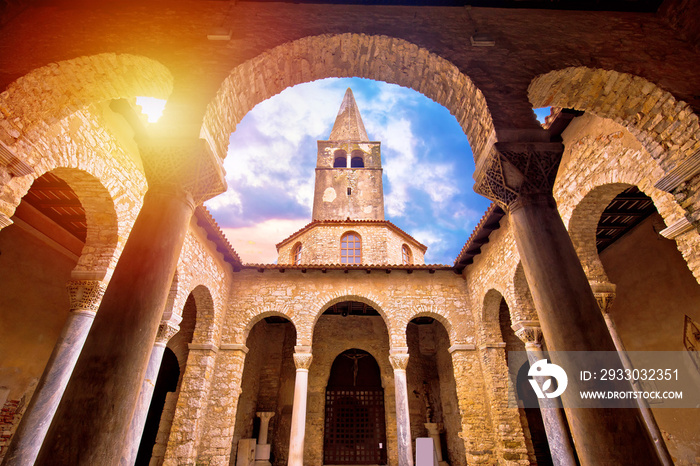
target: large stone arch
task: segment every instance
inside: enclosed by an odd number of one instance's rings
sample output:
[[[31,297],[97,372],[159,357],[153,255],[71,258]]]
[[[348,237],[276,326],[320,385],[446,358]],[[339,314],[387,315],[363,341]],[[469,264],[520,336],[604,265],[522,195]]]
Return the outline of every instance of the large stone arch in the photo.
[[[368,305],[375,309],[380,315],[386,326],[391,348],[402,347],[406,347],[405,333],[402,333],[396,329],[401,327],[390,317],[392,313],[387,311],[387,306],[380,304],[382,301],[370,293],[363,294],[355,294],[335,293],[334,296],[327,296],[314,301],[321,304],[312,306],[312,309],[319,309],[312,319],[299,323],[297,338],[299,344],[311,346],[313,339],[313,333],[317,322],[321,315],[329,308],[335,304],[346,301],[357,301]]]
[[[103,53],[98,55],[84,56],[49,64],[34,70],[13,82],[0,96],[0,139],[9,145],[20,139],[38,140],[44,131],[62,119],[97,102],[122,98],[133,98],[137,96],[147,96],[167,99],[173,88],[173,76],[165,66],[156,61],[146,57],[128,54]]]
[[[212,329],[215,325],[216,311],[216,304],[211,291],[205,284],[198,284],[192,288],[188,295],[192,295],[196,304],[197,316],[194,332],[192,339],[192,343],[200,343],[211,342]]]
[[[330,77],[360,77],[387,82],[414,89],[447,108],[455,117],[465,132],[475,154],[480,154],[489,142],[493,142],[495,134],[493,121],[484,96],[471,79],[450,62],[416,45],[401,39],[378,35],[348,34],[310,36],[278,46],[236,67],[222,83],[213,101],[208,105],[201,131],[201,137],[207,139],[221,157],[225,157],[230,136],[239,121],[258,103],[294,85]]]
[[[101,211],[98,207],[94,209],[94,216],[104,222],[107,215],[114,215],[116,219],[116,227],[109,234],[115,236],[117,243],[116,251],[107,267],[110,275],[128,236],[142,202],[142,197],[146,190],[146,179],[132,157],[121,149],[110,134],[99,129],[99,120],[91,111],[80,111],[61,121],[42,140],[32,144],[29,152],[20,153],[31,172],[27,175],[10,177],[5,183],[0,182],[0,217],[10,218],[35,179],[47,172],[73,170],[79,170],[94,177],[102,188],[84,186],[84,199],[94,198],[93,203],[107,195],[112,208]]]
[[[241,336],[242,337],[241,344],[245,344],[252,329],[257,323],[264,319],[268,317],[281,317],[285,318],[288,322],[292,324],[296,333],[297,326],[294,321],[292,316],[282,312],[274,310],[267,310],[253,316],[248,322],[244,324],[243,329]]]
[[[678,100],[671,94],[650,81],[634,75],[607,70],[583,67],[570,67],[541,75],[533,79],[527,91],[533,107],[555,106],[586,111],[604,118],[608,118],[625,127],[642,143],[654,159],[667,171],[700,149],[700,128],[698,117],[687,103]]]
[[[501,334],[500,325],[499,314],[501,303],[504,299],[509,309],[512,309],[512,303],[508,302],[505,290],[502,291],[495,288],[490,288],[483,296],[481,311],[481,333],[480,337],[483,343],[499,343],[503,341]]]
[[[86,276],[98,280],[108,280],[116,264],[120,250],[119,238],[120,234],[118,217],[113,196],[105,186],[108,180],[98,178],[87,171],[74,168],[60,167],[41,174],[50,173],[65,181],[78,198],[85,212],[85,218],[87,227],[85,243],[73,272],[77,276]],[[36,176],[31,182],[40,177]]]
[[[553,191],[559,210],[587,276],[591,281],[604,283],[608,281],[598,256],[595,237],[597,224],[603,211],[615,196],[628,187],[635,186],[651,198],[656,208],[668,227],[684,219],[684,210],[672,195],[653,186],[657,173],[662,172],[658,163],[629,132],[617,124],[592,116],[584,115],[582,125],[585,130],[580,131],[566,150],[567,164],[560,169]],[[700,280],[700,260],[695,253],[700,237],[696,229],[692,229],[674,238],[679,249],[696,279]]]
[[[449,338],[450,345],[457,343],[459,337],[456,333],[456,328],[452,324],[451,319],[436,310],[421,309],[419,305],[412,314],[405,317],[407,318],[400,320],[405,334],[408,324],[413,320],[420,317],[430,317],[434,319],[442,325],[446,331]]]

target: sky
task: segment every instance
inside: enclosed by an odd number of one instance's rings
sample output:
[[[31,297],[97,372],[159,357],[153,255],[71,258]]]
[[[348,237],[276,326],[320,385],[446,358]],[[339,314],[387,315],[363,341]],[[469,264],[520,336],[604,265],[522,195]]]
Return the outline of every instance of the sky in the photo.
[[[229,149],[224,164],[227,173],[228,191],[205,203],[236,251],[245,263],[276,263],[277,255],[275,245],[311,221],[317,148],[317,140],[327,140],[346,89],[352,89],[370,140],[381,142],[386,218],[428,247],[425,257],[426,263],[451,265],[491,201],[473,192],[473,156],[466,137],[456,120],[445,108],[413,90],[386,83],[357,78],[331,78],[295,86],[257,105],[245,116],[231,136]]]

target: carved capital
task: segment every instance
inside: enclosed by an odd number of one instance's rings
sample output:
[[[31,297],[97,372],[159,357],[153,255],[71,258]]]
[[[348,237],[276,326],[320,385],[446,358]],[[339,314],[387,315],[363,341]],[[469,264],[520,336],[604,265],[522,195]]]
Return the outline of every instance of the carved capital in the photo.
[[[207,142],[202,139],[191,138],[185,139],[169,138],[143,140],[139,145],[146,175],[150,188],[187,193],[191,198],[196,206],[210,198],[225,191],[227,187],[222,161],[211,150]]]
[[[409,360],[409,354],[391,354],[389,357],[390,364],[394,370],[406,370],[407,365]]]
[[[301,369],[308,370],[312,362],[313,357],[311,353],[294,353],[293,355],[295,366],[297,370]]]
[[[541,328],[538,321],[522,321],[512,325],[512,328],[519,339],[527,346],[534,346],[541,347],[543,337]]]
[[[99,280],[70,280],[66,285],[69,293],[70,303],[70,310],[73,312],[87,312],[96,313],[98,309],[107,286],[105,283]]]
[[[156,338],[156,343],[160,343],[164,344],[168,342],[173,336],[179,332],[180,328],[178,324],[174,322],[170,321],[162,321],[159,325],[158,332]]]
[[[558,168],[564,148],[561,143],[500,142],[494,144],[490,152],[480,160],[476,168],[474,190],[478,193],[496,202],[502,207],[507,209],[523,194],[550,194],[554,183]]]
[[[591,288],[602,313],[604,314],[608,314],[616,295],[616,285],[612,283],[591,282]]]
[[[263,421],[269,421],[275,414],[275,412],[256,412],[256,416],[260,418],[262,422]]]

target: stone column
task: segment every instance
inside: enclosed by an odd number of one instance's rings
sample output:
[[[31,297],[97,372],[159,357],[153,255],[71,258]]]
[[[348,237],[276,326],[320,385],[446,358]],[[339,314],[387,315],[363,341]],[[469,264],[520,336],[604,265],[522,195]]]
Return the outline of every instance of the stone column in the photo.
[[[270,419],[274,416],[275,412],[256,412],[256,416],[260,418],[260,432],[258,440],[259,445],[267,444],[268,431]]]
[[[307,346],[295,346],[295,352],[293,356],[296,368],[295,384],[292,415],[289,449],[288,466],[303,466],[304,442],[307,404],[308,386],[308,373],[312,360],[311,347]]]
[[[394,376],[396,407],[397,436],[398,442],[398,461],[401,466],[414,466],[413,456],[412,441],[411,436],[407,384],[406,369],[409,358],[406,347],[398,349],[392,349],[389,358],[392,367],[394,371]]]
[[[144,201],[103,298],[94,322],[38,457],[38,464],[73,464],[78,465],[119,464],[150,356],[178,260],[195,206],[226,188],[219,159],[210,151],[206,142],[198,139],[151,140],[140,146],[142,159],[149,185]]]
[[[566,367],[576,367],[575,352],[590,351],[616,351],[587,279],[567,231],[562,221],[551,193],[563,148],[560,143],[500,143],[495,143],[488,154],[482,154],[477,166],[475,190],[496,201],[507,210],[526,278],[529,284],[543,334],[554,363]],[[582,464],[660,464],[652,442],[643,424],[642,416],[633,400],[621,400],[619,408],[573,409],[569,407],[586,385],[575,377],[569,377],[569,387],[562,396],[578,457]],[[622,391],[631,389],[628,382],[620,382],[612,389]],[[618,361],[609,368],[622,368],[622,363]],[[620,435],[624,435],[625,441],[619,442]]]
[[[623,366],[631,371],[634,367],[628,356],[624,345],[619,335],[615,324],[609,311],[616,296],[616,284],[608,283],[592,282],[591,285],[594,295],[602,313],[610,335],[620,356]],[[668,450],[650,407],[645,399],[640,398],[636,400],[643,417],[645,424],[654,443],[655,448],[662,463],[667,466],[672,466],[674,463]],[[644,391],[639,380],[633,380],[632,385],[635,390]]]
[[[538,399],[541,414],[554,466],[577,466],[575,451],[572,444],[566,419],[561,403],[558,399],[550,398]],[[542,348],[542,333],[538,322],[528,321],[515,323],[512,327],[516,334],[525,344],[528,360],[530,365],[546,357]]]
[[[182,319],[182,317],[175,315],[171,321],[162,321],[159,327],[155,342],[152,349],[145,376],[134,413],[124,449],[124,453],[123,460],[126,464],[130,465],[135,463],[141,441],[155,386],[158,376],[167,342],[179,331],[179,323]]]
[[[260,426],[259,435],[256,448],[255,457],[255,466],[270,466],[270,445],[267,441],[270,419],[274,416],[275,412],[256,412],[256,414],[260,419]]]
[[[3,466],[32,466],[35,461],[65,389],[93,322],[97,310],[107,285],[99,280],[70,280],[67,285],[70,298],[70,312],[29,405],[13,437],[3,461]]]

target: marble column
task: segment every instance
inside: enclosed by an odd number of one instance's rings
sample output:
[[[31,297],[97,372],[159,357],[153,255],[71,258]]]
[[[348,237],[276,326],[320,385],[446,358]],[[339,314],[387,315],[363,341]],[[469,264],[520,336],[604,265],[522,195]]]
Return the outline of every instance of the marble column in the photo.
[[[389,358],[392,367],[394,371],[394,377],[396,408],[397,435],[398,443],[398,461],[401,466],[414,466],[409,411],[406,369],[409,358],[407,348],[403,349],[392,349]]]
[[[91,329],[38,457],[37,464],[109,465],[119,464],[128,432],[175,270],[195,206],[226,188],[220,160],[210,151],[206,142],[198,139],[180,139],[158,140],[154,139],[140,145],[141,155],[149,185],[141,210],[134,224],[105,293]]]
[[[162,321],[159,327],[155,342],[152,349],[146,372],[132,420],[124,450],[123,460],[126,464],[130,465],[135,463],[143,434],[155,386],[161,366],[165,349],[168,341],[179,331],[179,323],[183,318],[174,314],[170,321]]]
[[[623,366],[630,371],[634,369],[633,365],[628,356],[624,345],[619,335],[615,324],[609,311],[616,295],[616,286],[612,283],[591,282],[591,287],[604,318],[611,337],[620,356]],[[649,405],[645,399],[640,398],[636,400],[643,417],[646,426],[653,441],[658,455],[662,463],[666,466],[672,466],[674,463],[664,441],[660,430]],[[632,385],[635,390],[644,391],[639,380],[633,380]]]
[[[487,154],[481,154],[477,167],[475,190],[498,202],[509,213],[509,220],[542,329],[553,362],[563,367],[580,367],[576,360],[583,351],[616,351],[587,279],[551,194],[563,148],[563,144],[544,142],[497,142]],[[578,457],[582,464],[660,464],[653,443],[644,426],[642,417],[634,400],[620,400],[619,408],[605,408],[587,409],[570,408],[577,400],[579,391],[587,389],[586,384],[575,377],[569,377],[569,385],[562,397]],[[620,391],[631,390],[629,383],[620,381],[609,388]],[[619,360],[611,362],[610,368],[624,368]]]
[[[570,436],[565,414],[559,400],[552,398],[543,398],[538,401],[552,459],[555,466],[577,466],[576,457]],[[517,336],[524,342],[527,354],[528,361],[530,365],[546,357],[542,348],[542,332],[537,321],[521,321],[512,326]]]
[[[267,441],[270,419],[274,416],[275,412],[256,412],[256,416],[260,418],[260,424],[259,435],[256,447],[255,458],[255,466],[270,466],[270,457],[271,447]]]
[[[256,412],[256,416],[260,418],[260,431],[258,441],[257,443],[260,445],[267,444],[267,440],[269,427],[269,423],[271,419],[275,413],[273,412]]]
[[[296,346],[293,357],[296,368],[295,384],[290,436],[288,466],[303,466],[304,444],[308,389],[308,373],[312,360],[311,347],[307,346]]]
[[[70,298],[70,312],[61,333],[30,402],[13,437],[3,461],[2,466],[32,466],[35,461],[65,389],[93,322],[97,310],[107,285],[101,280],[70,280],[67,285]]]

